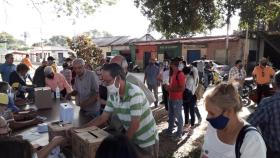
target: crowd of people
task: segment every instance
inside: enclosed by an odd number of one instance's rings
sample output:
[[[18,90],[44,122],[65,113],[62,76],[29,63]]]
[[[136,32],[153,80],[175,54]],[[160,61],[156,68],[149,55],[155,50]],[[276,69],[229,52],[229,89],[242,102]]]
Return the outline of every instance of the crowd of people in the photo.
[[[148,157],[157,158],[159,153],[159,139],[156,122],[153,115],[151,107],[157,108],[163,104],[168,114],[168,128],[163,131],[164,135],[175,141],[183,140],[185,135],[191,135],[196,126],[201,123],[202,118],[197,106],[198,102],[203,99],[207,113],[206,119],[209,123],[204,139],[201,156],[203,158],[235,157],[248,158],[254,157],[259,158],[273,158],[280,155],[279,124],[280,115],[278,111],[280,105],[278,101],[279,95],[278,89],[280,85],[280,72],[276,73],[268,64],[265,58],[261,59],[260,65],[256,66],[252,73],[257,85],[258,107],[249,117],[247,121],[239,117],[238,113],[242,110],[242,101],[240,96],[245,79],[247,75],[243,67],[242,61],[238,59],[229,72],[229,80],[215,85],[202,96],[209,83],[209,75],[206,70],[212,71],[211,64],[207,66],[202,62],[188,64],[181,58],[174,58],[170,60],[165,60],[162,65],[157,64],[156,59],[152,56],[144,71],[144,82],[127,71],[128,65],[126,60],[123,56],[117,55],[109,61],[103,60],[95,70],[81,58],[67,58],[62,65],[63,69],[59,73],[54,57],[48,57],[35,71],[33,78],[29,75],[29,70],[34,68],[28,55],[17,66],[13,64],[13,55],[8,53],[5,57],[6,62],[0,66],[0,72],[3,80],[0,85],[0,155],[8,158],[13,157],[11,148],[17,145],[17,152],[27,158],[35,157],[46,158],[54,148],[64,143],[67,138],[59,137],[53,138],[48,145],[39,150],[33,150],[31,143],[18,137],[11,136],[11,131],[26,128],[43,122],[34,109],[22,110],[17,105],[34,102],[34,88],[48,86],[54,93],[59,89],[62,99],[70,99],[74,97],[81,112],[93,120],[79,128],[94,126],[102,127],[106,124],[113,128],[118,134],[106,138],[101,144],[96,154],[96,158],[107,158],[118,157],[137,158]],[[276,88],[276,93],[271,97],[262,99],[270,95],[271,82]],[[162,102],[159,102],[159,86],[162,90]],[[33,83],[28,85],[27,78]]]

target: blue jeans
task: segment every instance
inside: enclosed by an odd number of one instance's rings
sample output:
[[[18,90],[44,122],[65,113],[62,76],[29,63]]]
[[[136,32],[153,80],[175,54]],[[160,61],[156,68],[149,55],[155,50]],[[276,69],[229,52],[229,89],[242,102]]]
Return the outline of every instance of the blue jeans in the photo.
[[[183,101],[181,100],[169,100],[168,111],[169,120],[168,121],[169,125],[168,126],[168,132],[172,133],[173,127],[174,129],[175,118],[177,119],[178,123],[178,128],[176,134],[176,136],[181,136],[183,132],[184,119],[183,108]]]

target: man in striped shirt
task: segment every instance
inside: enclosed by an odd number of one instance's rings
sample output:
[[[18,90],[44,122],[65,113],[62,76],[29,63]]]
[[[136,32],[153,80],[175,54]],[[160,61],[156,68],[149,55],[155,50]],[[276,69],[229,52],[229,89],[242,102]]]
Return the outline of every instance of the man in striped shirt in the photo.
[[[120,120],[126,131],[126,135],[130,140],[136,144],[136,150],[137,148],[141,157],[146,156],[156,158],[158,157],[158,134],[156,128],[156,124],[150,108],[149,103],[145,96],[144,92],[137,86],[126,81],[126,75],[121,66],[117,64],[113,63],[112,64],[108,64],[103,67],[102,75],[104,83],[107,87],[108,91],[108,95],[107,104],[101,116],[89,122],[86,126],[99,126],[106,122],[110,117],[112,113],[116,114]]]

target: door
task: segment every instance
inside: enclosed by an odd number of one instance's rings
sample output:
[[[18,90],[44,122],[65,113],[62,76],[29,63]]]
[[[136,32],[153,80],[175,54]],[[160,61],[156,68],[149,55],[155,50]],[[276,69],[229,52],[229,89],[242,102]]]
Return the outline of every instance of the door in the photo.
[[[187,63],[189,64],[196,60],[199,60],[201,58],[201,54],[200,50],[188,50],[187,53]]]
[[[58,61],[59,63],[63,63],[64,59],[63,58],[63,53],[58,53]]]
[[[149,63],[149,61],[151,57],[151,52],[145,52],[144,55],[144,70]]]
[[[255,50],[249,50],[248,58],[247,63],[247,74],[253,73],[252,72],[254,68],[257,64],[257,51]]]

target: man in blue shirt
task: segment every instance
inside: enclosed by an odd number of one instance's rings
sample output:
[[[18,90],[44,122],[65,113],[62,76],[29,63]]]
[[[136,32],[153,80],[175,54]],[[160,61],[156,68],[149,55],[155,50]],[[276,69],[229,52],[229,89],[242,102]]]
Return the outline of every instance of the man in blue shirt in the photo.
[[[154,92],[154,96],[156,99],[155,103],[155,107],[157,107],[158,101],[158,94],[159,78],[160,68],[154,63],[156,62],[155,58],[151,58],[150,61],[149,65],[146,67],[145,71],[144,84],[146,80],[147,82],[148,88],[149,90]]]
[[[6,54],[5,57],[5,61],[6,59],[5,63],[0,65],[0,71],[2,79],[2,81],[8,82],[9,84],[10,79],[9,81],[10,74],[14,71],[16,71],[16,65],[13,64],[14,58],[13,59],[13,54]]]
[[[273,96],[265,98],[261,101],[257,108],[255,112],[250,115],[247,121],[252,125],[256,127],[259,127],[262,133],[262,135],[267,146],[267,157],[270,158],[279,158],[280,152],[280,71],[277,71],[274,77],[274,86],[275,84],[277,90],[275,94]]]

